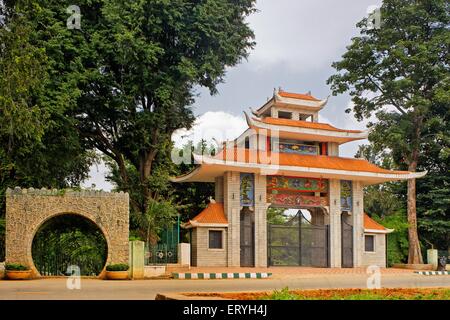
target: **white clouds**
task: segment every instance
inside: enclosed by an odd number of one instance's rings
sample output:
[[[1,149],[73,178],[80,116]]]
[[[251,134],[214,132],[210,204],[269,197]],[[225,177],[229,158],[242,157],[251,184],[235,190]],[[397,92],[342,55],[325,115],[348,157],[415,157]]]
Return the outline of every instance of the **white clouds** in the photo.
[[[250,56],[249,66],[255,70],[264,71],[271,68],[275,65],[285,65],[293,72],[305,72],[329,66],[333,60],[341,53],[357,31],[355,27],[356,22],[362,19],[366,14],[368,6],[381,1],[377,0],[342,0],[338,2],[334,0],[308,1],[276,0],[261,0],[257,2],[257,8],[261,11],[249,18],[250,26],[255,30],[257,46]]]
[[[172,141],[174,141],[176,147],[180,147],[189,141],[193,141],[195,145],[203,139],[210,143],[214,141],[213,138],[219,142],[236,138],[248,128],[247,124],[243,117],[239,117],[222,111],[216,112],[212,112],[210,111],[198,117],[190,130],[182,129],[176,131],[172,136]]]

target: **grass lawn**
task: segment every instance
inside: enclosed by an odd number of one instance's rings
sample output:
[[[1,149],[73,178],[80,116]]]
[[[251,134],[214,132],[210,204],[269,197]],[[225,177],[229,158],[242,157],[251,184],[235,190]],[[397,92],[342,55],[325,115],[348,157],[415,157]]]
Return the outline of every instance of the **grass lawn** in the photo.
[[[281,290],[270,292],[254,292],[232,293],[209,293],[185,294],[192,296],[216,297],[225,299],[248,300],[450,300],[450,288],[417,288],[411,289],[407,288],[401,289],[347,289],[313,290],[291,290],[285,288]]]

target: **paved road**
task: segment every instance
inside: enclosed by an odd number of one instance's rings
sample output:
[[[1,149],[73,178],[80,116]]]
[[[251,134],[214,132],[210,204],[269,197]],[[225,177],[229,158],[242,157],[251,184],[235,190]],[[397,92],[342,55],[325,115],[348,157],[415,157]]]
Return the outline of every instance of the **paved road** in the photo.
[[[159,280],[107,281],[88,279],[81,279],[81,290],[68,290],[66,284],[66,279],[54,279],[19,281],[0,281],[0,299],[30,299],[34,300],[41,299],[67,300],[72,299],[154,299],[157,293],[180,292],[186,292],[251,291],[261,291],[279,289],[286,287],[293,289],[342,288],[366,288],[367,276],[363,275],[322,275],[318,276],[307,276],[290,279],[208,280]],[[406,275],[383,275],[381,281],[381,287],[450,287],[450,276],[422,276],[414,274]]]

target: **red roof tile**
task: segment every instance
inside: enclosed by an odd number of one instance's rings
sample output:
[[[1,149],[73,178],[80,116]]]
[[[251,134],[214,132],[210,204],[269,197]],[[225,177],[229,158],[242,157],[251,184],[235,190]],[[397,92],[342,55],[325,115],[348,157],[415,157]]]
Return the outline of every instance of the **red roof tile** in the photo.
[[[303,94],[293,93],[282,91],[280,90],[278,93],[281,97],[297,99],[306,100],[316,101],[320,101],[320,100],[314,97],[309,94]]]
[[[371,218],[365,213],[364,214],[364,227],[365,229],[378,230],[384,231],[388,229],[386,228]]]
[[[198,223],[207,224],[227,224],[228,222],[224,212],[224,207],[222,203],[212,203],[212,202],[208,204],[208,205],[203,211],[192,219],[190,221]]]
[[[339,129],[325,123],[311,122],[299,120],[284,119],[268,117],[257,121],[261,121],[267,124],[277,125],[284,126],[288,126],[306,128],[333,131],[339,132],[360,133],[364,131],[352,130]]]
[[[392,174],[410,174],[406,171],[394,171],[381,168],[363,159],[358,159],[318,155],[304,155],[289,153],[273,153],[258,152],[254,150],[240,149],[235,148],[233,149],[224,149],[213,158],[223,160],[241,162],[289,166],[328,169],[353,171]],[[255,152],[255,154],[250,157],[250,151]]]

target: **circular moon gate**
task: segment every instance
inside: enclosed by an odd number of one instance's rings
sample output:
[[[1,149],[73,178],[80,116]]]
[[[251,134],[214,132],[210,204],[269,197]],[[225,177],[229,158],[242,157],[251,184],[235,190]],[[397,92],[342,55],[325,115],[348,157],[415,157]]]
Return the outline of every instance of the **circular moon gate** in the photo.
[[[27,189],[15,188],[14,190],[8,189],[6,193],[6,262],[23,264],[31,268],[33,278],[41,276],[36,267],[32,256],[33,244],[36,236],[43,226],[54,218],[69,214],[78,216],[94,224],[99,229],[106,240],[107,246],[107,263],[129,263],[129,245],[128,241],[129,231],[129,195],[125,193],[107,193],[102,191],[84,190],[79,191],[69,190]],[[104,268],[99,277],[104,277],[105,270]],[[71,269],[76,272],[77,268]]]
[[[33,240],[32,247],[32,256],[34,264],[39,272],[43,276],[68,276],[74,273],[84,276],[96,276],[100,274],[104,267],[107,257],[107,242],[101,230],[91,221],[81,216],[72,214],[62,214],[47,220],[38,230]]]

